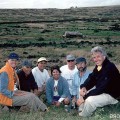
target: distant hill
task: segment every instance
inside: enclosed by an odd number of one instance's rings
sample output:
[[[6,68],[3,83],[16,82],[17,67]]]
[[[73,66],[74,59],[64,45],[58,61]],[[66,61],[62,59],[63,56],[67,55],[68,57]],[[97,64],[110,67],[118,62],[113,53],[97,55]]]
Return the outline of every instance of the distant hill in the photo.
[[[38,58],[42,56],[47,57],[49,60],[48,68],[53,64],[57,64],[61,65],[65,64],[65,56],[70,53],[74,54],[76,57],[81,56],[86,57],[89,62],[89,65],[93,65],[90,60],[90,55],[89,53],[92,47],[99,45],[104,47],[107,50],[108,56],[111,60],[117,64],[120,64],[120,5],[116,6],[93,7],[74,8],[72,7],[68,9],[0,9],[0,66],[2,66],[7,55],[11,52],[15,52],[19,54],[21,59],[22,60],[27,58],[33,60],[33,64],[35,65]],[[71,33],[81,33],[84,37],[75,36],[73,37],[63,37],[66,31],[68,31]]]
[[[79,7],[73,8],[72,7],[69,9],[0,9],[0,22],[17,22],[30,21],[28,22],[37,21],[49,21],[60,20],[75,19],[92,18],[103,18],[116,19],[120,19],[120,5],[116,6],[112,6],[98,7],[87,7],[77,8]]]

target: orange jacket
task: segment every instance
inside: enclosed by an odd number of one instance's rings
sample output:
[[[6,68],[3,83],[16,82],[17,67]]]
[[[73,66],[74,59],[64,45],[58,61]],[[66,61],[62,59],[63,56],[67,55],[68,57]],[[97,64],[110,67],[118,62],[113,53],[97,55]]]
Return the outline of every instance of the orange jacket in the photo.
[[[5,72],[8,74],[8,90],[13,91],[14,91],[14,83],[15,79],[14,74],[15,73],[13,68],[12,68],[8,62],[6,62],[6,65],[0,69],[0,73]],[[4,95],[0,93],[0,104],[10,106],[12,106],[12,99],[7,97],[7,96]]]

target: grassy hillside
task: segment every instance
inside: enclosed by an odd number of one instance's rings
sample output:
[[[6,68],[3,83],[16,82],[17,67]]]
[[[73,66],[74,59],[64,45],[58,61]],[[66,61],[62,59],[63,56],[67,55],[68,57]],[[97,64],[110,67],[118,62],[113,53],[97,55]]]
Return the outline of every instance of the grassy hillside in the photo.
[[[76,57],[81,56],[85,56],[90,61],[89,53],[90,49],[96,45],[100,45],[105,47],[111,60],[118,64],[120,61],[120,34],[120,6],[110,6],[108,7],[81,8],[59,9],[3,9],[0,10],[0,49],[1,47],[0,54],[0,66],[4,65],[3,61],[10,52],[16,52],[20,55],[21,59],[29,58],[33,60],[34,66],[36,61],[39,57],[44,56],[48,58],[50,62],[49,61],[48,67],[55,63],[60,65],[64,64],[64,61],[66,54],[71,53],[75,54]],[[66,31],[76,31],[83,34],[83,38],[78,37],[70,38],[64,38],[63,35]]]

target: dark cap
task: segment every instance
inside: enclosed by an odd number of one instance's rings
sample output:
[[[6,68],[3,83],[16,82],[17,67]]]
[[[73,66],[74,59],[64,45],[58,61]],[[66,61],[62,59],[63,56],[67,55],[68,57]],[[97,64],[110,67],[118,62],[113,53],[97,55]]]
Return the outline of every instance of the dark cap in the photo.
[[[19,60],[19,58],[18,54],[14,53],[10,53],[8,57],[8,59],[14,59]]]
[[[24,60],[22,63],[22,66],[31,67],[32,67],[32,62],[28,60]]]
[[[75,59],[74,55],[70,54],[66,56],[66,59],[69,60],[75,60]]]
[[[79,64],[81,62],[85,62],[86,64],[86,59],[84,57],[80,57],[76,59],[76,64]]]

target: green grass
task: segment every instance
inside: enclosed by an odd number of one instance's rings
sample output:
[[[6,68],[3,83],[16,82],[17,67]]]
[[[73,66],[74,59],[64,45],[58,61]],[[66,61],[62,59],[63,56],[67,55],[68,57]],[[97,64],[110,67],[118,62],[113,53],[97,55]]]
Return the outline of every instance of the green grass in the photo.
[[[76,112],[78,111],[72,110],[70,112],[66,112],[64,109],[64,106],[62,106],[58,108],[53,106],[49,107],[49,111],[45,113],[43,112],[38,111],[38,112],[22,113],[21,113],[17,111],[9,112],[5,112],[1,114],[0,115],[0,120],[108,120],[112,119],[110,120],[120,119],[120,113],[119,109],[120,107],[120,103],[119,103],[115,105],[109,105],[102,108],[97,108],[97,109],[91,117],[87,117],[83,118],[84,117],[79,117],[78,113]],[[111,117],[113,118],[110,118]]]

